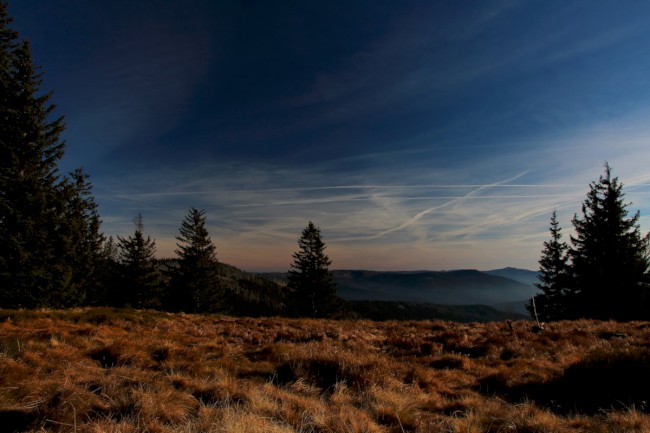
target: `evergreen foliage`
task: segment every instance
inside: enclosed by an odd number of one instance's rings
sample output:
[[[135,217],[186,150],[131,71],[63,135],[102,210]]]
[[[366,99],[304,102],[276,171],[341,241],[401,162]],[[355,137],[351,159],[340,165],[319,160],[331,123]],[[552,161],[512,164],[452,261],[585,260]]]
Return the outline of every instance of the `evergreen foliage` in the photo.
[[[540,320],[547,321],[556,320],[566,317],[570,296],[570,287],[568,259],[568,245],[562,241],[562,235],[557,218],[556,210],[552,212],[550,226],[551,239],[545,242],[540,261],[539,282],[534,285],[542,291],[541,295],[536,296],[535,305]],[[534,309],[531,302],[526,307],[530,313],[534,315]]]
[[[605,320],[647,320],[650,316],[649,276],[650,266],[649,248],[650,244],[650,234],[642,235],[639,226],[639,211],[629,217],[627,208],[630,204],[624,201],[623,185],[612,173],[609,165],[605,163],[605,172],[597,182],[592,182],[582,207],[582,216],[574,215],[572,222],[575,234],[570,237],[571,247],[561,241],[561,235],[555,212],[551,219],[551,241],[545,242],[540,263],[540,283],[536,285],[544,292],[536,297],[536,306],[541,319],[548,320],[587,318]],[[527,307],[532,314],[532,304]]]
[[[325,317],[333,315],[336,311],[336,306],[338,299],[336,295],[337,286],[329,269],[331,261],[324,252],[326,246],[322,239],[321,230],[310,221],[298,241],[299,251],[293,254],[294,261],[289,272],[288,288],[291,293],[294,313],[300,316],[319,317]]]
[[[90,191],[91,185],[81,171],[75,172],[70,179],[62,179],[58,172],[58,161],[62,158],[65,144],[60,138],[64,125],[62,117],[52,119],[54,107],[49,101],[52,93],[40,94],[41,75],[33,64],[29,42],[18,40],[18,33],[9,28],[11,21],[4,3],[0,2],[0,153],[0,261],[0,305],[6,307],[69,306],[83,303],[86,279],[92,276],[93,258],[101,239],[99,232],[99,220]],[[90,231],[94,231],[97,238],[90,242]]]
[[[629,218],[627,208],[630,204],[624,202],[623,186],[616,177],[612,178],[611,168],[605,163],[605,174],[600,177],[598,182],[592,182],[582,207],[582,217],[575,215],[572,221],[576,235],[571,237],[572,246],[569,251],[576,301],[575,316],[599,319],[617,319],[622,320],[650,318],[647,308],[648,304],[648,273],[650,266],[648,254],[649,240],[648,235],[642,235],[639,226],[639,211]]]
[[[120,282],[112,302],[118,306],[131,306],[137,308],[155,308],[161,306],[161,297],[158,271],[156,267],[155,252],[155,241],[148,236],[145,238],[143,233],[144,227],[142,215],[138,214],[134,221],[136,228],[134,234],[124,238],[118,236]]]
[[[121,283],[120,278],[119,248],[113,237],[104,237],[99,255],[99,260],[95,267],[95,277],[92,282],[97,283],[87,294],[87,304],[94,306],[118,305],[117,301],[119,297]]]
[[[220,290],[218,264],[216,256],[216,248],[211,239],[205,226],[206,219],[204,210],[198,210],[192,206],[181,224],[176,253],[178,257],[175,267],[171,267],[171,298],[170,309],[188,312],[213,312],[219,310],[222,295]]]
[[[62,259],[61,275],[65,276],[60,296],[47,304],[57,307],[64,307],[87,304],[91,296],[100,289],[102,276],[100,271],[106,259],[103,255],[105,238],[100,231],[101,222],[95,202],[89,177],[81,168],[69,174],[70,178],[65,183],[67,201],[64,210],[65,224],[61,225],[58,246],[61,250],[57,253]]]

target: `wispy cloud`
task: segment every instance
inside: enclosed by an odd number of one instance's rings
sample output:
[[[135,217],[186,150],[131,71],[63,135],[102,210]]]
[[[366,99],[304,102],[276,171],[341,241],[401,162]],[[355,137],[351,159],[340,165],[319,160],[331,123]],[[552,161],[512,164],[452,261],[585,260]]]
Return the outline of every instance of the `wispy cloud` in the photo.
[[[522,177],[525,173],[520,173],[512,178],[486,185],[482,185],[462,196],[453,198],[445,203],[429,208],[419,212],[409,219],[398,226],[388,229],[374,235],[367,237],[367,239],[378,239],[388,234],[408,228],[414,225],[424,217],[446,207],[459,204],[468,199],[474,197],[484,190],[510,182]],[[345,240],[359,240],[364,238],[351,238]]]
[[[206,73],[211,56],[208,39],[200,35],[200,28],[189,34],[166,26],[138,22],[121,28],[120,37],[106,43],[102,50],[94,53],[78,66],[86,73],[69,75],[77,81],[69,85],[77,90],[61,96],[68,107],[66,115],[68,122],[67,135],[69,154],[83,153],[85,165],[90,165],[123,147],[134,154],[147,143],[169,132],[183,120],[189,100],[196,91],[196,87]]]
[[[300,26],[262,35],[257,27],[272,23],[272,16],[250,23],[244,7],[235,18],[229,7],[208,8],[209,1],[190,6],[167,2],[164,8],[136,5],[129,9],[107,7],[114,24],[104,20],[104,6],[93,8],[95,21],[105,27],[71,67],[66,63],[55,90],[65,96],[69,159],[92,173],[106,233],[125,235],[133,231],[132,218],[140,211],[145,217],[145,229],[156,238],[160,256],[172,255],[180,223],[190,205],[207,210],[209,228],[222,260],[249,269],[287,268],[303,225],[310,219],[322,227],[335,266],[397,269],[517,266],[535,268],[552,209],[556,209],[568,235],[571,216],[579,210],[589,183],[602,174],[602,163],[607,160],[621,178],[634,209],[641,209],[643,229],[650,229],[650,137],[646,54],[648,5],[638,2],[623,8],[613,5],[595,7],[589,2],[501,1],[478,4],[468,9],[455,2],[421,3],[409,10],[395,5],[369,33],[350,31],[360,38],[344,50],[328,44],[327,58],[286,59],[284,42],[306,44],[328,38],[325,24],[316,37]],[[220,21],[225,13],[225,22],[244,26],[232,32]],[[187,22],[176,14],[198,15]],[[58,50],[76,52],[74,44]]]

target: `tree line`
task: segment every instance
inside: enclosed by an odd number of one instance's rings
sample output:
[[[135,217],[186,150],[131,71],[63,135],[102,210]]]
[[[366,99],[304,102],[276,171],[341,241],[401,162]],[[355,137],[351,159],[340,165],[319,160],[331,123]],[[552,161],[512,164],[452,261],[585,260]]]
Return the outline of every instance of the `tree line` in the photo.
[[[101,221],[89,177],[81,168],[64,175],[59,172],[58,163],[63,156],[65,143],[60,137],[65,127],[63,116],[55,117],[50,93],[41,93],[41,70],[33,64],[29,41],[20,39],[17,32],[10,28],[11,20],[4,2],[0,1],[0,301],[0,308],[67,307],[93,305],[163,309],[172,311],[327,316],[335,314],[338,300],[320,230],[311,221],[303,232],[287,284],[283,285],[258,277],[245,274],[218,262],[215,247],[205,226],[206,219],[204,210],[191,208],[181,224],[175,259],[155,259],[155,241],[145,234],[142,215],[136,216],[134,233],[126,237],[108,238],[100,231]]]
[[[575,233],[569,236],[569,243],[565,243],[555,210],[551,215],[549,240],[545,242],[540,260],[539,281],[536,285],[541,291],[527,307],[531,313],[546,321],[583,318],[625,320],[647,320],[650,316],[650,260],[649,256],[650,234],[642,234],[639,224],[640,212],[630,215],[628,210],[629,204],[624,201],[623,185],[617,177],[613,177],[611,167],[605,162],[605,170],[597,182],[592,182],[581,208],[581,215],[575,214],[571,222]]]
[[[155,241],[144,234],[143,216],[136,217],[134,234],[126,237],[108,238],[100,231],[101,222],[88,174],[81,168],[64,175],[59,172],[58,163],[63,156],[65,143],[60,137],[65,127],[63,116],[55,117],[50,93],[41,93],[41,71],[32,62],[30,44],[10,28],[11,21],[4,2],[0,2],[0,308],[69,307],[87,305],[111,305],[193,312],[222,312],[253,314],[282,314],[323,317],[337,314],[341,309],[320,229],[310,221],[298,240],[299,250],[294,254],[287,285],[240,273],[217,261],[215,248],[205,226],[205,211],[191,208],[181,224],[175,259],[155,259]],[[650,277],[649,237],[640,232],[638,212],[629,217],[621,184],[606,163],[604,176],[591,184],[580,215],[571,220],[576,235],[570,236],[570,244],[564,243],[556,212],[551,215],[551,237],[544,245],[540,262],[540,294],[528,306],[529,311],[544,320],[587,318],[627,320],[648,318]]]

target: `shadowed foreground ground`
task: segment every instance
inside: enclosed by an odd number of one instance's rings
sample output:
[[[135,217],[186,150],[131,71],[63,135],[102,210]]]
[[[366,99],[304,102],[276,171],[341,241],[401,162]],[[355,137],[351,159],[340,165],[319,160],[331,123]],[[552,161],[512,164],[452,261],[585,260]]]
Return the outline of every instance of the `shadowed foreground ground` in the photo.
[[[398,432],[650,432],[650,324],[579,321],[550,324],[542,333],[532,333],[530,322],[516,322],[511,330],[507,323],[461,324],[446,322],[387,322],[265,319],[250,319],[102,309],[84,309],[68,311],[0,312],[0,425],[3,432],[75,431],[80,432]]]

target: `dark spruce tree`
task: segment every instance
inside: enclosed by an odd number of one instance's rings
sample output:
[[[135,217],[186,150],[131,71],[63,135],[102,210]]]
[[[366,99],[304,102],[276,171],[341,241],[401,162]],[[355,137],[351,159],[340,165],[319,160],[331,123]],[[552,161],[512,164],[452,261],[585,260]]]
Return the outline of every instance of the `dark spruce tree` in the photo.
[[[23,307],[76,305],[82,301],[77,290],[80,286],[80,278],[88,269],[78,269],[69,260],[79,248],[73,239],[68,212],[77,192],[70,181],[60,177],[57,165],[64,153],[64,143],[60,138],[64,126],[62,117],[52,118],[54,107],[50,102],[51,93],[40,93],[41,75],[33,64],[29,42],[18,40],[18,33],[9,28],[11,21],[4,2],[0,2],[0,239],[0,306],[14,308]],[[90,191],[88,183],[84,190]]]
[[[534,285],[543,292],[536,296],[534,307],[531,301],[527,306],[528,311],[533,315],[537,313],[539,319],[543,321],[553,321],[565,318],[570,308],[572,298],[570,288],[568,257],[568,245],[562,241],[561,229],[557,220],[557,213],[553,211],[550,223],[550,230],[551,236],[550,240],[545,242],[540,261],[539,276],[539,282]]]
[[[293,254],[293,262],[289,271],[288,288],[290,292],[290,302],[293,306],[294,315],[310,317],[328,317],[337,313],[338,297],[336,296],[337,286],[329,269],[331,262],[324,252],[326,246],[322,239],[320,229],[310,221],[298,241],[299,251]]]
[[[121,279],[120,271],[121,271],[119,248],[113,237],[104,238],[101,250],[99,263],[95,266],[94,270],[96,277],[94,279],[97,283],[97,287],[88,293],[87,304],[93,306],[100,306],[117,305],[120,291]]]
[[[630,217],[626,208],[630,205],[624,202],[623,186],[616,177],[612,178],[611,168],[605,163],[605,173],[600,177],[598,182],[592,182],[582,207],[582,217],[575,215],[572,221],[576,235],[571,237],[572,246],[569,251],[576,302],[569,317],[584,317],[596,319],[613,319],[617,320],[650,319],[650,313],[648,300],[649,242],[648,235],[642,235],[639,226],[639,211]]]
[[[215,312],[222,308],[223,293],[220,286],[218,262],[216,256],[216,249],[205,226],[206,220],[205,211],[196,209],[192,207],[181,224],[176,253],[178,258],[170,269],[171,276],[170,283],[169,309],[195,313],[200,312]]]
[[[117,306],[129,306],[137,308],[159,308],[162,302],[160,290],[160,282],[155,257],[155,241],[150,236],[145,237],[143,233],[144,227],[142,215],[139,214],[134,221],[136,228],[134,234],[124,238],[118,236],[119,266],[120,271],[119,284],[113,298],[112,303]]]
[[[58,250],[57,255],[63,259],[60,274],[63,278],[62,293],[54,299],[49,300],[48,304],[57,307],[66,307],[89,303],[96,297],[103,283],[102,269],[107,258],[103,255],[105,239],[100,230],[101,221],[98,212],[97,205],[91,192],[92,186],[87,175],[80,168],[71,173],[65,183],[67,201],[64,210],[65,223],[61,225],[57,245]]]

